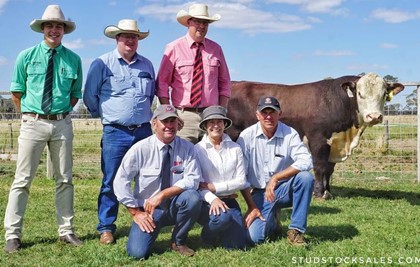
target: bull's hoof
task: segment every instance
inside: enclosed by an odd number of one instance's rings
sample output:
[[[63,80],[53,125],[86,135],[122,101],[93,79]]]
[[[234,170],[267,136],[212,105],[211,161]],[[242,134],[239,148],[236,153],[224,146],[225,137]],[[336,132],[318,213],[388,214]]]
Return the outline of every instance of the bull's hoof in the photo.
[[[321,197],[325,200],[329,200],[333,199],[333,196],[327,189],[324,193],[325,194]]]

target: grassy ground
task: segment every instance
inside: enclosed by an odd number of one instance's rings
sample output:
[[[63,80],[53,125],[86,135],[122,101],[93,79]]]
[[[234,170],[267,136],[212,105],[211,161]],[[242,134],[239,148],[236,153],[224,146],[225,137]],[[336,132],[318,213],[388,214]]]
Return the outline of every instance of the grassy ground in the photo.
[[[332,201],[312,201],[308,224],[307,238],[310,244],[308,248],[295,248],[288,245],[285,236],[290,216],[290,208],[282,211],[283,235],[278,239],[244,251],[227,251],[223,249],[206,247],[199,239],[200,229],[198,225],[190,232],[189,245],[197,251],[196,256],[189,258],[181,257],[169,250],[170,228],[165,228],[157,240],[155,252],[149,260],[138,262],[127,257],[125,247],[131,219],[125,209],[121,209],[120,216],[117,222],[117,244],[110,246],[99,245],[96,229],[96,199],[100,183],[98,171],[94,171],[75,178],[75,221],[76,233],[86,243],[81,247],[74,247],[57,242],[57,230],[54,205],[53,181],[40,176],[45,172],[41,164],[40,173],[32,185],[30,199],[24,223],[23,249],[17,253],[8,255],[0,250],[0,266],[360,266],[381,266],[420,265],[419,239],[420,233],[419,225],[420,185],[414,181],[370,181],[364,184],[358,180],[334,180],[332,190],[335,197]],[[8,193],[14,171],[10,168],[0,166],[0,221],[3,222]],[[4,231],[1,227],[0,243],[4,249]]]

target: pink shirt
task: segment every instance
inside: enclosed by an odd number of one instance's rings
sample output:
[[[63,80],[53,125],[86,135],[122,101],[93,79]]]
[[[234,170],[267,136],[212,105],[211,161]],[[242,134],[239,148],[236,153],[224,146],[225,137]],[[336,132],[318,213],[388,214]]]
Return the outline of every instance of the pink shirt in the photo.
[[[176,40],[168,44],[165,49],[164,55],[162,59],[157,79],[157,90],[156,95],[160,97],[172,99],[172,104],[176,107],[191,107],[190,100],[191,87],[196,49],[193,39],[187,34],[187,35]],[[206,107],[219,104],[219,96],[230,97],[230,77],[229,72],[222,49],[217,43],[209,39],[205,38],[202,51],[204,75],[204,80],[201,104],[200,107]],[[169,88],[171,88],[171,94]]]

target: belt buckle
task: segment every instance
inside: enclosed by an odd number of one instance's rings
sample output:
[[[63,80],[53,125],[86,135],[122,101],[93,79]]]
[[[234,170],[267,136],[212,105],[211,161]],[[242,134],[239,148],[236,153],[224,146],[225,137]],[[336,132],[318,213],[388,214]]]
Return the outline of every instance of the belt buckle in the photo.
[[[59,114],[56,114],[56,119],[58,120],[62,120],[63,118],[63,113]]]
[[[129,126],[126,127],[130,130],[133,130],[139,127],[141,127],[141,125],[131,125]]]

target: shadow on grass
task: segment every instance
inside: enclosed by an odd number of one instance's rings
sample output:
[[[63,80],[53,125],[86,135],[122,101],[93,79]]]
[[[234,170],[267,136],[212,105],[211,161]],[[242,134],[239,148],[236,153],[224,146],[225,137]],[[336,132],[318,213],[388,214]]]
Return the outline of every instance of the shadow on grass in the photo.
[[[408,192],[399,191],[395,190],[372,190],[364,188],[344,187],[336,186],[332,186],[332,191],[335,197],[349,198],[356,197],[366,197],[376,199],[398,200],[404,199],[412,205],[420,205],[420,193]],[[417,184],[413,186],[418,186]]]
[[[359,234],[357,228],[352,225],[348,224],[332,226],[313,226],[308,229],[307,234],[311,236],[308,241],[315,243],[323,241],[329,241],[334,242],[343,240],[347,239],[351,239]]]

